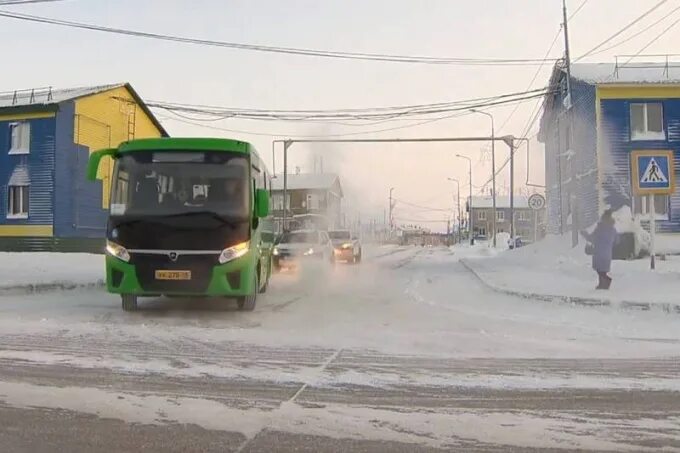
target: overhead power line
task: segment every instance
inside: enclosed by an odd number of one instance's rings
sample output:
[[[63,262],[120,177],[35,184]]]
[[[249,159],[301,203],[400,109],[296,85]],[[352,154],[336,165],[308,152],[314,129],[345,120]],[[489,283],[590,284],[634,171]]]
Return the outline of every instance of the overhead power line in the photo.
[[[460,105],[472,105],[481,102],[506,98],[535,93],[546,90],[546,88],[540,88],[529,91],[506,93],[498,95],[435,103],[392,106],[354,108],[310,110],[308,109],[272,109],[250,108],[229,107],[228,111],[245,112],[271,112],[285,114],[325,114],[330,112],[339,113],[358,113],[411,110],[418,109],[436,107],[442,107]],[[176,103],[164,101],[149,100],[146,105],[162,104],[168,106],[173,106],[190,108],[194,108],[199,111],[221,112],[225,110],[225,107],[212,105]]]
[[[294,111],[272,111],[256,109],[239,109],[224,107],[196,107],[189,105],[150,102],[146,104],[150,107],[173,112],[178,112],[215,117],[219,119],[234,118],[256,120],[301,121],[318,120],[366,120],[411,117],[461,111],[467,111],[473,108],[482,108],[507,104],[542,97],[548,92],[545,88],[512,97],[503,96],[490,101],[468,104],[457,102],[446,104],[437,104],[427,105],[411,108],[397,108],[391,111],[387,110],[356,112],[336,111],[331,110],[314,112]]]
[[[558,39],[561,35],[562,28],[560,27],[553,39],[544,57],[544,64],[547,60],[548,56],[554,47]],[[519,107],[518,103],[501,125],[498,130],[502,131],[517,111]],[[527,87],[527,91],[530,90],[540,74],[540,73],[544,65],[540,65],[537,69],[535,73]],[[571,15],[573,17],[578,11]],[[586,2],[584,1],[581,6],[583,6]]]
[[[260,45],[194,38],[103,26],[99,25],[58,19],[40,16],[16,13],[8,11],[0,11],[0,17],[45,24],[144,38],[208,46],[263,52],[339,59],[421,64],[487,66],[518,66],[543,64],[543,59],[520,58],[521,59],[489,58],[437,57],[354,52],[325,50],[319,49],[285,47]]]
[[[44,3],[48,3],[64,1],[65,0],[0,0],[0,6],[21,5],[25,4]]]
[[[568,18],[567,20],[570,20],[577,15],[586,4],[587,4],[588,0],[583,0],[583,1],[577,8]]]
[[[427,211],[449,212],[452,210],[450,209],[435,208],[423,206],[413,203],[409,202],[399,199],[394,199],[393,197],[393,200],[404,205],[408,207],[421,209]]]
[[[577,61],[589,56],[612,40],[617,37],[636,24],[645,18],[668,1],[669,0],[661,0],[652,7],[619,30],[608,38],[601,42],[597,45],[574,60]]]
[[[248,135],[274,137],[303,138],[325,138],[357,136],[410,128],[451,118],[453,118],[470,114],[471,113],[458,113],[430,119],[416,123],[406,125],[380,129],[349,133],[330,134],[304,135],[288,133],[274,132],[250,131],[227,128],[206,124],[196,123],[178,118],[165,117],[166,118],[186,124],[209,129],[233,133],[238,133]],[[177,112],[169,112],[177,116]]]
[[[657,41],[680,22],[680,19],[677,19],[667,27],[663,31],[657,35],[644,46],[628,59],[624,65],[629,63]]]
[[[600,54],[613,49],[622,45],[630,41],[644,33],[657,25],[661,22],[669,18],[680,9],[680,6],[678,6],[662,17],[641,30],[632,35],[627,38],[617,42],[610,46],[591,53],[589,56],[596,55]]]

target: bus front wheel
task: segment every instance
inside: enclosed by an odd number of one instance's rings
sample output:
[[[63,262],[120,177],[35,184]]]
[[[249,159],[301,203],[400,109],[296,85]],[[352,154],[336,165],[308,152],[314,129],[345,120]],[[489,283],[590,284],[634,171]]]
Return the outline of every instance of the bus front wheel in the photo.
[[[256,271],[254,274],[254,279],[253,292],[246,296],[242,296],[237,299],[237,303],[239,310],[244,311],[253,311],[255,308],[258,291],[258,285],[259,285],[257,273]]]
[[[122,309],[125,311],[133,311],[137,310],[137,297],[136,295],[128,294],[124,294],[121,296],[122,302]]]

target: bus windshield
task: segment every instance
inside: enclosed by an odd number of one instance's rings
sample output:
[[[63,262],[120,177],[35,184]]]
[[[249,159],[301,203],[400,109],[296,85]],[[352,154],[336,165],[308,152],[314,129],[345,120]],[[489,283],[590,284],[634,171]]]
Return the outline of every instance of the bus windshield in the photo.
[[[110,208],[112,216],[162,216],[188,214],[194,212],[209,212],[230,218],[247,219],[250,211],[249,172],[249,163],[247,158],[241,155],[219,152],[188,152],[161,151],[157,152],[136,152],[123,155],[116,160],[113,176]]]

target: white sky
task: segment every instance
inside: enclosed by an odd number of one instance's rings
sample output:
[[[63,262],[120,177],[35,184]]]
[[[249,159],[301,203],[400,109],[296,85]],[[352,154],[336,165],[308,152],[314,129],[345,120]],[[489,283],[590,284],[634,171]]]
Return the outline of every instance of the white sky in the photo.
[[[0,18],[0,40],[3,44],[2,91],[44,86],[65,87],[129,81],[145,99],[239,107],[290,109],[350,108],[443,102],[526,90],[537,67],[475,67],[420,65],[336,60],[249,52],[165,42],[29,23]],[[285,0],[131,0],[103,1],[69,0],[50,4],[3,7],[8,10],[132,29],[186,36],[269,45],[351,51],[456,57],[543,58],[561,21],[561,0]],[[361,210],[363,220],[382,219],[390,186],[396,198],[437,208],[451,208],[454,186],[446,177],[459,178],[463,197],[467,195],[467,162],[453,156],[458,153],[472,157],[474,162],[473,184],[480,185],[491,176],[490,158],[482,162],[484,144],[373,145],[296,145],[290,153],[291,170],[312,171],[310,150],[324,155],[324,170],[340,172],[347,195],[346,202],[350,218]],[[577,57],[653,6],[658,0],[590,0],[570,23],[571,53]],[[209,124],[230,129],[283,136],[303,134],[341,134],[410,124],[399,122],[360,128],[332,125],[227,120]],[[489,134],[488,117],[472,115],[396,131],[368,134],[364,137],[397,137],[479,135]],[[271,137],[206,129],[162,119],[171,135],[232,137],[254,143],[271,167]],[[634,53],[680,16],[680,12],[629,42],[586,61],[613,62],[613,55]],[[519,135],[530,117],[534,102],[523,104],[499,133]],[[680,25],[653,44],[645,53],[674,53],[680,35]],[[394,214],[398,218],[434,220],[446,219],[446,212],[426,212],[401,205]],[[530,172],[532,182],[542,182],[542,149],[533,139]],[[613,43],[649,25],[679,5],[672,0]],[[515,180],[519,189],[526,179],[526,152],[518,153]],[[504,122],[514,107],[493,108],[497,128]],[[498,192],[508,188],[509,176],[507,169],[498,177]],[[534,87],[545,86],[550,72],[549,64],[541,72]],[[497,143],[497,165],[507,158],[507,146]],[[550,56],[561,57],[564,42],[560,39]],[[574,11],[583,0],[568,0],[569,11]]]

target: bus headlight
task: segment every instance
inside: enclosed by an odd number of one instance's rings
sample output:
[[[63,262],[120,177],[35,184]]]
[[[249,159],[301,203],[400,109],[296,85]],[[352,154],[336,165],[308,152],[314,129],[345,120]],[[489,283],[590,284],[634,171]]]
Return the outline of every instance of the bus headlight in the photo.
[[[221,253],[219,257],[219,263],[224,264],[231,261],[241,257],[248,253],[249,249],[249,241],[246,241],[225,249]]]
[[[313,248],[309,248],[308,250],[304,252],[305,257],[306,256],[313,255],[315,251],[314,250]]]
[[[125,262],[130,262],[130,257],[129,252],[122,246],[113,242],[106,240],[106,252],[110,255],[119,259]]]

